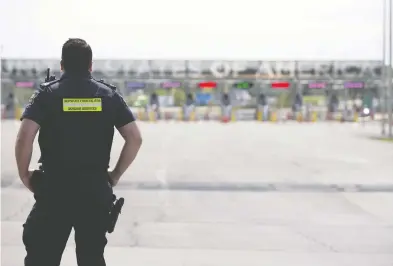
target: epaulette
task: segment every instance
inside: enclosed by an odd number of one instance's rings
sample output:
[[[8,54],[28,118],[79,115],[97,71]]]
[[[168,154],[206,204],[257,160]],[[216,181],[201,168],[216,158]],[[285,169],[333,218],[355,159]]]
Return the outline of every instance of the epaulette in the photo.
[[[96,80],[96,81],[105,85],[109,87],[114,91],[116,91],[116,86],[112,84],[106,83],[105,83],[103,79],[99,79],[101,80]]]
[[[51,91],[50,87],[55,84],[61,81],[61,79],[57,79],[50,81],[42,83],[41,85],[40,83],[40,89],[43,91]]]

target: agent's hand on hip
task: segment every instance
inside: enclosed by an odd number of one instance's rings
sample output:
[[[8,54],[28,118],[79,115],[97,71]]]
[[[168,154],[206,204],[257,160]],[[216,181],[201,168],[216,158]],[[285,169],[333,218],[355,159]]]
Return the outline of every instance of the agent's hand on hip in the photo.
[[[110,169],[108,169],[109,181],[113,188],[114,187],[117,185],[117,184],[120,178],[120,176],[117,172]]]
[[[24,174],[20,175],[20,178],[22,182],[25,186],[27,188],[32,192],[33,192],[32,184],[31,183],[31,179],[34,172],[34,170],[27,170],[29,171]]]

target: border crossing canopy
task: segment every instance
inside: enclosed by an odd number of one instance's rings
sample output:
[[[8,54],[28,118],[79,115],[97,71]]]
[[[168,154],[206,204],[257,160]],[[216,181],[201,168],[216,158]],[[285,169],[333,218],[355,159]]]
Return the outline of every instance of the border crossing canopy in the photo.
[[[94,74],[108,78],[151,79],[190,79],[261,80],[286,80],[290,79],[305,80],[345,80],[349,81],[360,80],[380,80],[382,77],[382,70],[383,66],[382,61],[361,60],[357,61],[246,61],[220,60],[95,60],[93,66]],[[2,77],[18,76],[29,77],[43,76],[43,72],[49,67],[53,72],[60,72],[58,60],[6,59],[2,59]]]

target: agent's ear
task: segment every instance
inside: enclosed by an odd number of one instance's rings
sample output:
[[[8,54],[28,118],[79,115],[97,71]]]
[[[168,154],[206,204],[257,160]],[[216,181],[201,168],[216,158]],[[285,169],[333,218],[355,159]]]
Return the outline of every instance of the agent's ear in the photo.
[[[93,64],[91,60],[89,68],[89,72],[92,72],[92,64]]]
[[[60,67],[61,71],[64,71],[63,64],[62,60],[60,61],[60,65],[61,69]]]

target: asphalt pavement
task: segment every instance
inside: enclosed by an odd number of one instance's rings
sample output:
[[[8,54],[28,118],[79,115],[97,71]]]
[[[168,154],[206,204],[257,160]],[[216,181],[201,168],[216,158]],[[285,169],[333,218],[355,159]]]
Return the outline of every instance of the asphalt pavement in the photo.
[[[241,122],[222,124],[215,122],[159,122],[155,123],[140,123],[144,139],[143,147],[136,161],[121,180],[115,191],[117,195],[125,197],[126,201],[115,232],[110,235],[106,255],[107,265],[180,266],[285,266],[289,265],[316,266],[393,266],[393,143],[369,139],[379,134],[379,126],[370,123],[364,127],[358,124],[320,123],[313,124],[283,123],[273,124],[265,123]],[[19,122],[2,121],[1,140],[1,196],[2,266],[23,266],[24,248],[21,240],[22,226],[34,202],[32,195],[21,184],[18,178],[14,158],[14,144]],[[61,265],[76,265],[73,236],[71,235]],[[115,163],[122,146],[121,136],[116,135],[111,164]],[[37,145],[32,160],[38,161]]]

